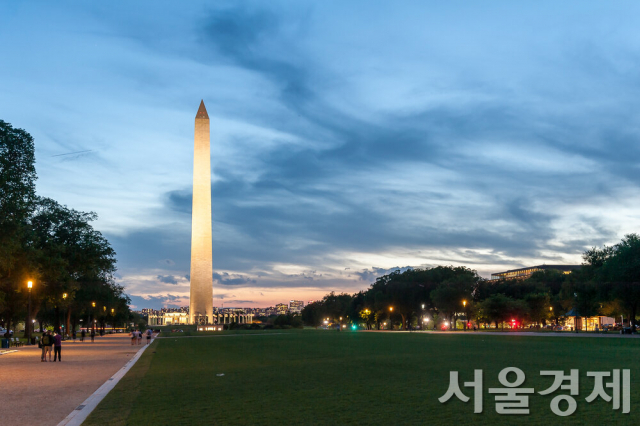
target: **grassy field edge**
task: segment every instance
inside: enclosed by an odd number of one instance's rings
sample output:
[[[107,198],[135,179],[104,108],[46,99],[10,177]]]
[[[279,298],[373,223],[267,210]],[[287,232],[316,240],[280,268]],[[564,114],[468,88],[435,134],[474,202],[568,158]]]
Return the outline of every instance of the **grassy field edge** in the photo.
[[[115,426],[126,425],[135,403],[138,399],[140,388],[140,383],[146,374],[150,367],[159,343],[158,341],[154,341],[143,353],[134,365],[98,405],[82,424],[88,426],[94,425],[99,426],[106,425]]]

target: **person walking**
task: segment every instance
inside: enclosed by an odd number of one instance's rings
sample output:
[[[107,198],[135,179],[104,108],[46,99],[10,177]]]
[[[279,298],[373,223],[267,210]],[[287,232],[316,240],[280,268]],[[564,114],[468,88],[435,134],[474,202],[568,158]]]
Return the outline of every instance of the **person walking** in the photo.
[[[91,342],[93,343],[95,338],[96,332],[95,334],[95,330],[96,329],[92,328],[90,336],[91,338]]]
[[[147,329],[146,334],[146,344],[149,345],[152,335],[152,331],[151,329]]]
[[[54,354],[54,358],[53,362],[56,362],[56,359],[61,362],[61,348],[62,336],[60,332],[57,332],[53,338]]]
[[[46,363],[47,359],[47,354],[48,356],[48,361],[51,362],[51,353],[53,342],[53,337],[52,337],[50,332],[46,331],[43,336],[42,343],[44,347],[44,360]]]
[[[81,335],[80,340],[82,342],[84,342],[85,334],[86,336],[86,332],[83,328],[81,331]]]
[[[131,344],[132,346],[135,345],[137,338],[137,334],[136,330],[132,329],[130,334],[131,338]]]
[[[76,331],[75,328],[72,332],[72,339],[75,344],[76,336]]]
[[[142,339],[142,332],[139,330],[138,329],[137,336],[137,341],[138,345],[141,345]]]
[[[46,334],[47,333],[43,333],[42,339],[39,340],[38,343],[39,348],[41,348],[41,362],[45,362],[46,361],[45,356],[45,351],[44,338]]]

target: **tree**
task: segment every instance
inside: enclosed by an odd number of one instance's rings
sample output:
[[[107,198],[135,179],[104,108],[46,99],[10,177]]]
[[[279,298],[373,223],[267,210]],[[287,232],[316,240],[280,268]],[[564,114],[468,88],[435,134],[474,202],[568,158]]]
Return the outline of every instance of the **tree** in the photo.
[[[476,281],[475,277],[467,274],[461,274],[445,281],[435,290],[431,292],[431,299],[434,306],[450,320],[453,327],[455,328],[456,321],[458,312],[465,311],[464,301],[468,302],[471,298],[472,292]]]
[[[508,320],[512,313],[514,300],[511,298],[499,293],[500,294],[495,294],[485,299],[480,306],[481,316],[491,322],[495,323],[496,328],[498,328],[498,324]]]
[[[91,301],[82,299],[87,296],[100,303],[102,308],[97,310],[97,317],[102,321],[103,329],[107,318],[111,317],[111,309],[115,309],[123,291],[113,283],[113,274],[116,269],[115,253],[107,241],[90,223],[98,218],[94,212],[86,213],[67,208],[48,198],[39,198],[36,211],[31,221],[35,237],[35,244],[39,252],[40,271],[43,302],[54,310],[53,319],[55,328],[60,329],[60,314],[64,311],[66,328],[69,329],[71,312],[81,307],[75,302],[85,302],[87,307]]]
[[[308,325],[316,328],[321,325],[323,316],[322,311],[322,303],[317,301],[307,305],[302,309],[301,316],[303,322]]]
[[[640,237],[636,234],[628,234],[617,244],[612,247],[605,246],[601,249],[593,248],[589,250],[583,255],[588,267],[585,272],[594,280],[611,283],[610,295],[617,300],[621,308],[626,312],[630,319],[630,326],[634,329],[636,322],[635,318],[640,308]]]
[[[2,308],[1,315],[8,323],[8,328],[25,312],[27,291],[26,280],[36,278],[32,257],[31,237],[29,226],[29,218],[34,208],[36,171],[34,154],[35,150],[33,138],[24,130],[15,128],[0,119],[0,300],[4,300],[0,307]]]
[[[600,303],[601,299],[598,287],[594,282],[578,282],[574,288],[576,300],[575,303],[575,310],[577,315],[581,317],[592,317],[598,315],[600,308]],[[588,331],[588,324],[585,324],[585,330]],[[577,323],[576,325],[576,331],[578,330]]]
[[[548,294],[544,293],[530,293],[526,295],[524,300],[527,305],[528,317],[531,321],[539,324],[544,322],[549,316],[550,311],[550,299]]]

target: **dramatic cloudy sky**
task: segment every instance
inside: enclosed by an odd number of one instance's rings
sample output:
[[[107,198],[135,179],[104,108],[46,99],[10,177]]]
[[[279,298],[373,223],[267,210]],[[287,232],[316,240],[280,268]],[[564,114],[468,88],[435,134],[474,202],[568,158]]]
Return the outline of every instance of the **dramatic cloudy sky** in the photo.
[[[525,265],[579,263],[585,248],[614,243],[627,233],[640,231],[640,47],[639,4],[630,1],[442,2],[327,2],[64,2],[35,1],[0,3],[0,117],[35,136],[39,193],[80,210],[98,212],[96,227],[108,237],[118,254],[118,276],[137,308],[187,305],[189,279],[191,183],[194,117],[201,98],[211,116],[215,306],[266,306],[292,299],[317,299],[331,290],[353,292],[367,287],[377,276],[397,267],[467,265],[482,275]]]

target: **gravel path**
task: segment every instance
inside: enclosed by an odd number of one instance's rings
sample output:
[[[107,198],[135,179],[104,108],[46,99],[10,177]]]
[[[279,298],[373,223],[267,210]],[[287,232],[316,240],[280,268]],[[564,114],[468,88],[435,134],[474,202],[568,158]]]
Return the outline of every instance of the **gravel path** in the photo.
[[[4,426],[19,425],[56,425],[61,421],[123,366],[142,346],[131,346],[129,337],[124,333],[95,338],[93,345],[87,337],[84,343],[67,341],[63,342],[62,351],[62,362],[40,362],[40,348],[26,346],[19,348],[17,352],[0,355],[0,401],[3,407],[0,423]]]

